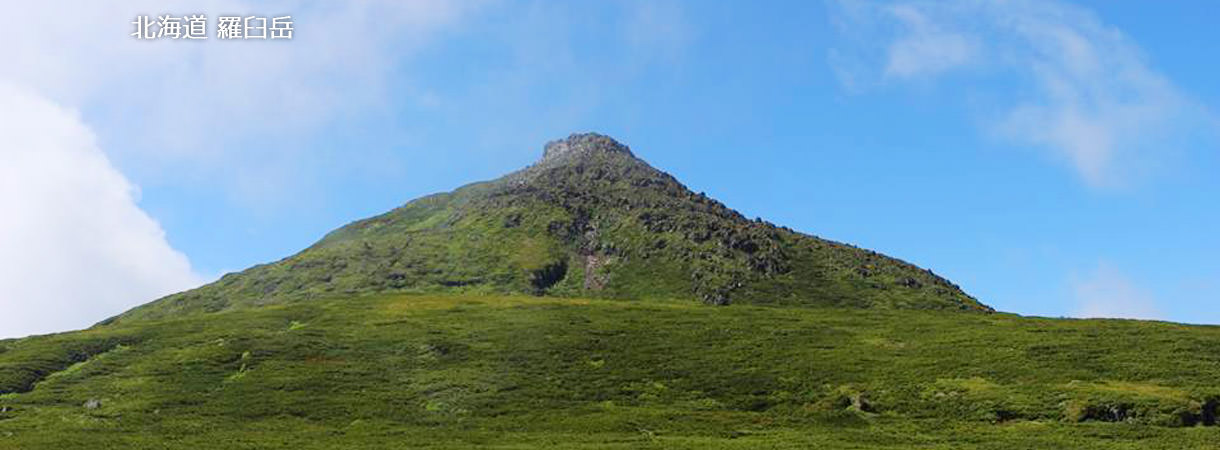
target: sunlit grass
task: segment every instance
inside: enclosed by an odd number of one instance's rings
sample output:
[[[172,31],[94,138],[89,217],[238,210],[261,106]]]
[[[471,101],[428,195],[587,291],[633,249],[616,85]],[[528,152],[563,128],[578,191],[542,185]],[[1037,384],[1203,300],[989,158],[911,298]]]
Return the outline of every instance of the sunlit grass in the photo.
[[[0,391],[22,391],[0,394],[0,448],[165,448],[334,448],[432,447],[563,448],[1210,448],[1220,441],[1220,428],[1202,425],[1220,392],[1213,375],[1220,372],[1220,328],[1137,321],[1059,320],[948,312],[747,306],[710,307],[692,301],[638,301],[491,295],[364,295],[127,324],[73,333],[0,342]]]

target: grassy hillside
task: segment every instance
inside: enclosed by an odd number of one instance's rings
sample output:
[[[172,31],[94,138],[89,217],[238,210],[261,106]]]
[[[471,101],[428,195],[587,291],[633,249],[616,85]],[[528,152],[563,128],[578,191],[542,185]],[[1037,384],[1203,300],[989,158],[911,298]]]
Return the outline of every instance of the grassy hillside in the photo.
[[[900,448],[1053,448],[1154,449],[1217,448],[1220,429],[1213,426],[1220,389],[1220,328],[1120,320],[1058,320],[935,311],[735,305],[714,308],[688,301],[625,301],[570,298],[383,294],[327,299],[169,319],[136,321],[78,332],[0,342],[0,448],[391,448],[409,445],[437,448]]]
[[[540,162],[502,178],[415,200],[385,214],[346,225],[298,254],[139,307],[86,331],[0,342],[0,448],[513,448],[1165,448],[1215,448],[1220,442],[1215,416],[1220,398],[1220,328],[1145,322],[1030,319],[994,313],[988,308],[947,280],[900,260],[747,218],[653,168],[611,138],[588,133],[548,144]]]
[[[540,162],[496,180],[469,185],[451,192],[420,198],[388,213],[343,226],[306,250],[283,260],[229,275],[208,286],[176,294],[128,312],[116,320],[139,320],[329,297],[384,292],[517,294],[628,299],[683,298],[713,303],[769,303],[919,309],[990,310],[950,282],[916,266],[874,252],[794,232],[757,219],[752,221],[704,194],[692,192],[674,178],[635,157],[627,147],[603,135],[581,134],[548,144]]]

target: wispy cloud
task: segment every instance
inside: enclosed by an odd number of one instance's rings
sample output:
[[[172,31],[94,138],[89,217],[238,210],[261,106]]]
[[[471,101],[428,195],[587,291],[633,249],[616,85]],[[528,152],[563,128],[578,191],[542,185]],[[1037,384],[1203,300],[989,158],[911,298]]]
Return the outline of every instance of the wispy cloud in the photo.
[[[884,71],[885,76],[896,78],[909,78],[921,76],[932,76],[968,64],[977,58],[981,45],[974,36],[945,30],[917,8],[907,5],[897,5],[886,9],[886,13],[903,25],[907,33],[890,44],[887,53],[887,60]]]
[[[632,46],[633,57],[647,59],[652,57],[671,58],[679,56],[692,41],[694,33],[692,26],[688,23],[683,10],[678,3],[670,1],[647,1],[624,4],[624,8],[628,9],[624,30],[627,42]]]
[[[985,118],[986,132],[1018,144],[1049,149],[1053,155],[1069,164],[1088,185],[1101,188],[1118,186],[1164,152],[1174,138],[1188,135],[1209,121],[1206,114],[1166,78],[1151,67],[1136,44],[1116,28],[1105,24],[1085,8],[1053,1],[992,1],[936,2],[912,1],[884,4],[842,1],[831,4],[844,44],[831,52],[831,61],[847,88],[860,90],[953,74],[966,76],[971,88],[1002,90],[998,114]],[[963,80],[955,78],[954,89],[963,89]]]
[[[71,1],[52,6],[32,3],[13,5],[5,12],[20,19],[0,29],[0,58],[9,63],[0,66],[0,78],[26,86],[53,101],[79,108],[100,134],[110,155],[125,162],[124,167],[151,177],[168,168],[192,167],[195,173],[241,190],[235,197],[261,197],[259,190],[284,186],[292,193],[292,179],[285,179],[277,168],[298,164],[308,138],[332,122],[391,109],[388,98],[410,102],[409,94],[392,97],[394,72],[484,2],[434,0],[335,2],[213,0],[201,2],[136,0],[122,3]],[[223,14],[292,15],[297,30],[292,41],[220,41],[214,35],[216,17]],[[129,36],[136,15],[181,14],[207,14],[211,38],[201,41],[137,40]]]
[[[1163,319],[1163,313],[1158,306],[1156,299],[1152,294],[1136,286],[1122,273],[1110,264],[1102,262],[1089,274],[1083,278],[1074,281],[1072,288],[1076,304],[1074,316],[1092,318]]]

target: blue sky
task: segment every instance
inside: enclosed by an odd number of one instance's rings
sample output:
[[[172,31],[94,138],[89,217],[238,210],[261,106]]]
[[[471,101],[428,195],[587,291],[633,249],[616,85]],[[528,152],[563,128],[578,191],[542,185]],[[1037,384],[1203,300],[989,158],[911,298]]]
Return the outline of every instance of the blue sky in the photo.
[[[1220,99],[1213,45],[1220,37],[1204,2],[744,2],[400,2],[348,4],[216,1],[96,5],[84,2],[62,14],[32,5],[0,56],[22,63],[0,69],[0,105],[29,124],[0,131],[11,135],[0,152],[18,160],[32,148],[71,150],[63,161],[32,162],[12,169],[11,179],[102,179],[66,199],[12,180],[0,204],[14,213],[5,229],[9,278],[0,280],[0,301],[19,312],[0,324],[0,337],[77,328],[154,298],[248,266],[285,257],[311,244],[329,230],[417,197],[512,171],[538,159],[544,142],[578,131],[602,131],[629,145],[638,156],[742,212],[818,236],[869,247],[932,269],[997,309],[1031,315],[1135,317],[1218,324],[1220,211],[1213,206],[1220,187],[1214,107]],[[126,36],[136,14],[293,14],[298,37],[281,42],[139,42]],[[68,245],[55,233],[96,236],[86,256]],[[74,289],[44,289],[86,271],[102,274]],[[98,191],[117,204],[82,216]]]

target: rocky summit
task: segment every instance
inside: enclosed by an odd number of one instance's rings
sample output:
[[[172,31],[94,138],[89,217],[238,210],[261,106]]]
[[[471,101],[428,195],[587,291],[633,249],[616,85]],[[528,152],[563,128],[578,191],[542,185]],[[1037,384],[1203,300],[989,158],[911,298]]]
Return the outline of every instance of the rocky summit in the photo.
[[[334,231],[306,250],[280,261],[224,276],[218,282],[162,299],[124,314],[118,321],[289,302],[329,296],[384,292],[528,293],[537,295],[629,299],[689,299],[717,305],[737,303],[990,311],[957,286],[927,270],[875,252],[807,235],[757,219],[751,220],[702,193],[694,193],[672,176],[637,158],[627,146],[603,135],[587,132],[547,143],[539,162],[504,177],[413,200],[385,214],[357,221]]]

